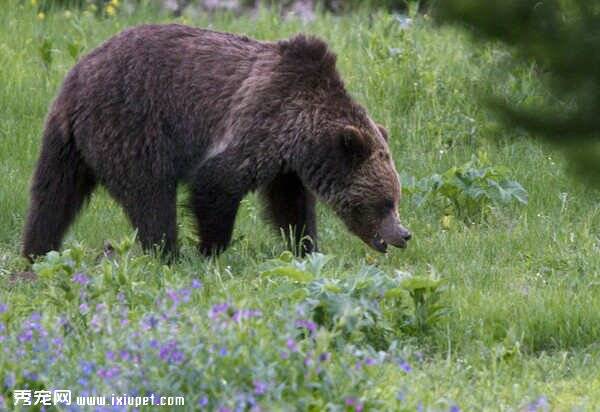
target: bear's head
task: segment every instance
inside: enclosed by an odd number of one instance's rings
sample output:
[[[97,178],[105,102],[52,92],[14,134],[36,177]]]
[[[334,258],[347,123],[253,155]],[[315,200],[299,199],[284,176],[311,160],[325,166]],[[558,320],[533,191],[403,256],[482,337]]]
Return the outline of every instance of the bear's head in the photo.
[[[347,125],[332,133],[333,150],[337,150],[340,161],[346,163],[341,167],[348,174],[341,179],[343,190],[339,192],[332,203],[333,208],[351,231],[376,250],[385,252],[388,244],[403,248],[411,237],[410,232],[401,225],[397,212],[401,194],[401,187],[387,142],[387,132],[383,127],[371,123],[371,127],[358,127],[352,124]]]
[[[298,138],[289,160],[305,185],[319,198],[329,204],[350,230],[367,244],[378,251],[385,252],[388,245],[404,248],[411,237],[410,233],[400,222],[397,212],[401,194],[401,186],[389,148],[387,131],[372,120],[365,109],[348,94],[336,68],[336,57],[321,39],[300,35],[279,44],[282,50],[281,78],[278,82],[279,90],[288,90],[292,103],[288,104],[285,111],[291,118],[287,124],[298,125],[288,127]]]
[[[359,108],[358,113],[339,122],[325,126],[319,142],[324,146],[313,151],[315,163],[311,162],[313,173],[307,175],[306,183],[317,195],[328,203],[351,231],[367,244],[378,251],[385,252],[388,245],[404,248],[411,237],[410,233],[400,222],[397,211],[401,195],[401,187],[388,145],[388,134],[382,126],[377,125]]]

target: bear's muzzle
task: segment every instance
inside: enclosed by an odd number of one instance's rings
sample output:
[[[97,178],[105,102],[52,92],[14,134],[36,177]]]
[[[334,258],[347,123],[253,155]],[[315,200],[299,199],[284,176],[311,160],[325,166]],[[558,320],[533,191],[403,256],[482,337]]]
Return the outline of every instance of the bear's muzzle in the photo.
[[[373,248],[384,254],[387,250],[387,244],[404,249],[407,245],[408,240],[410,240],[412,236],[410,232],[405,228],[401,224],[396,213],[392,212],[385,218],[382,221],[370,244]]]

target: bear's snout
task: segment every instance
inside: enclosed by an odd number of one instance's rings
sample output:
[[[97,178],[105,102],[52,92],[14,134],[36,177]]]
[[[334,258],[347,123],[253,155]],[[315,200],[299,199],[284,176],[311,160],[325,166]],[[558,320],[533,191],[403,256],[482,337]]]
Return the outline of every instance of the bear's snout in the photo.
[[[409,230],[403,227],[400,222],[396,213],[389,213],[382,221],[370,244],[373,248],[381,252],[387,252],[387,244],[404,249],[412,236]]]

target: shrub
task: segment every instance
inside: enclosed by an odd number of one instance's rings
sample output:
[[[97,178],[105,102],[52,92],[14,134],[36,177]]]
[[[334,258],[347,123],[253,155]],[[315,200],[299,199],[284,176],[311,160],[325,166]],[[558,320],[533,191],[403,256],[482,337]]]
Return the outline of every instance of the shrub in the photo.
[[[471,160],[461,166],[452,167],[442,174],[436,174],[417,180],[413,177],[404,177],[403,187],[406,194],[410,196],[415,206],[420,206],[430,198],[438,198],[450,206],[457,215],[467,220],[479,219],[485,217],[493,208],[512,203],[527,204],[528,200],[527,192],[520,183],[508,177],[510,171],[503,167],[495,167],[488,165],[486,160],[473,156]]]

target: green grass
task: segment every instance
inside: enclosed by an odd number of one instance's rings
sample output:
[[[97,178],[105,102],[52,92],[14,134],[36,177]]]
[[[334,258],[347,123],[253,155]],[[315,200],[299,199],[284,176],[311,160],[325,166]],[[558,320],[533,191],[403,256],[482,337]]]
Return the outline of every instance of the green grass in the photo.
[[[95,389],[99,395],[136,390],[186,396],[186,408],[193,411],[203,395],[209,396],[209,409],[239,404],[241,394],[253,394],[256,379],[268,381],[268,391],[254,396],[264,410],[353,410],[345,402],[356,397],[370,410],[447,410],[454,404],[465,410],[522,410],[543,396],[548,405],[538,410],[596,410],[600,402],[600,274],[598,193],[580,184],[566,172],[562,156],[521,133],[502,129],[476,97],[479,92],[495,92],[517,102],[547,98],[531,67],[512,67],[512,74],[492,82],[489,76],[506,69],[506,50],[494,46],[480,47],[456,30],[436,28],[422,17],[408,30],[402,30],[391,15],[320,16],[311,24],[283,20],[265,11],[255,19],[223,15],[184,20],[188,24],[244,34],[273,41],[303,30],[324,37],[338,54],[339,68],[352,94],[369,109],[372,117],[388,127],[398,172],[420,178],[466,163],[474,155],[487,158],[491,165],[508,167],[509,175],[529,191],[529,204],[495,207],[487,217],[469,222],[454,217],[449,227],[443,225],[444,214],[455,214],[435,199],[416,208],[406,196],[399,214],[415,235],[407,250],[377,255],[348,233],[328,209],[319,209],[320,242],[323,253],[333,258],[317,278],[353,280],[369,264],[392,277],[396,271],[443,279],[441,303],[448,313],[426,330],[416,333],[391,330],[396,345],[389,349],[384,362],[357,370],[354,366],[362,350],[375,356],[363,338],[336,336],[336,330],[321,329],[314,339],[299,336],[293,320],[303,317],[290,294],[304,287],[289,281],[260,276],[261,265],[284,252],[284,242],[261,221],[259,204],[252,195],[242,203],[231,248],[215,261],[204,260],[195,253],[191,218],[181,209],[180,222],[183,258],[169,267],[135,247],[113,261],[97,259],[107,239],[116,245],[134,233],[117,204],[100,189],[69,233],[65,246],[84,256],[74,264],[64,255],[34,282],[9,282],[10,274],[27,269],[19,255],[20,237],[27,206],[29,181],[38,153],[44,115],[66,72],[75,62],[68,51],[71,44],[88,51],[125,27],[145,22],[171,21],[153,9],[102,19],[75,11],[68,17],[60,10],[39,19],[30,4],[12,0],[0,10],[0,299],[9,309],[0,315],[0,336],[5,336],[0,353],[0,393],[12,409],[11,390],[33,385],[39,388]],[[149,336],[136,337],[119,323],[122,318],[135,326],[149,314],[171,313],[167,291],[185,289],[195,277],[204,284],[154,331],[156,340],[175,338],[187,357],[184,365],[162,362],[144,342]],[[25,320],[35,311],[52,337],[62,337],[60,362],[47,363],[48,351],[18,340]],[[211,307],[220,302],[261,311],[263,316],[231,326],[215,325],[208,315]],[[280,359],[288,337],[295,337],[305,357],[328,351],[331,357],[317,370],[304,365],[302,358]],[[111,363],[105,352],[126,349],[140,354],[141,364]],[[84,302],[92,308],[102,303],[108,306],[101,332],[93,332],[92,314],[79,307]],[[121,375],[113,380],[97,375],[99,369],[121,364]],[[73,271],[84,271],[93,281],[83,288],[70,281]],[[49,41],[52,62],[45,66],[39,50],[45,38]],[[95,362],[94,377],[85,377],[80,361]],[[411,363],[408,373],[389,358]],[[228,346],[229,356],[214,355],[221,345]],[[7,376],[16,378],[15,386],[1,386]],[[61,317],[70,327],[53,327]]]

